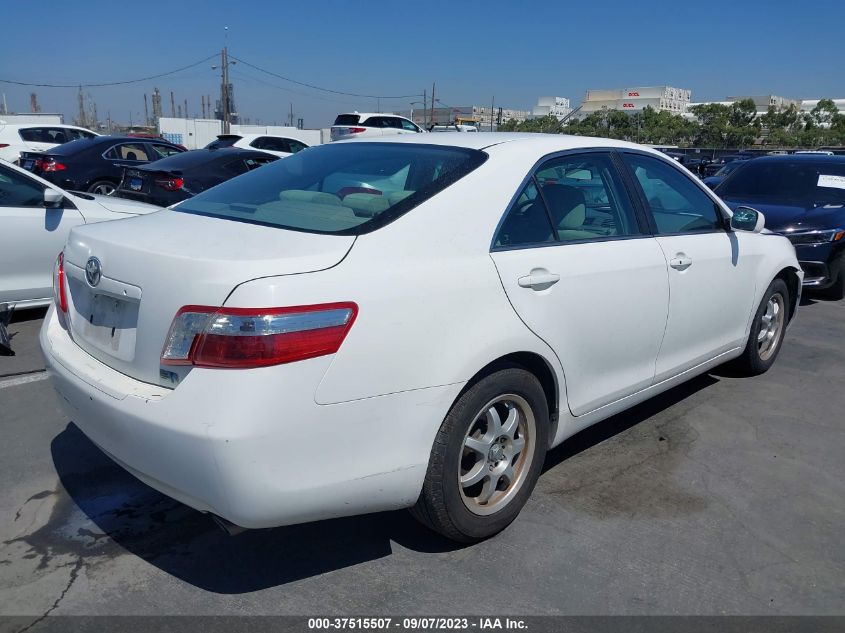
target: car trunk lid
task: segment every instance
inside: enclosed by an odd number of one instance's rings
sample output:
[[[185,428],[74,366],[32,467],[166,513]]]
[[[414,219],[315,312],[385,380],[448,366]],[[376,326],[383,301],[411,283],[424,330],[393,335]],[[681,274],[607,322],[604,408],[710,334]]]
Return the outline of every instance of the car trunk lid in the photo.
[[[331,236],[297,232],[165,210],[151,215],[78,227],[71,232],[64,257],[69,299],[70,330],[76,343],[95,358],[118,371],[144,382],[173,387],[191,368],[173,368],[160,365],[160,354],[172,321],[178,310],[185,305],[221,306],[235,287],[244,282],[262,277],[312,272],[332,267],[342,261],[354,242],[354,236]]]

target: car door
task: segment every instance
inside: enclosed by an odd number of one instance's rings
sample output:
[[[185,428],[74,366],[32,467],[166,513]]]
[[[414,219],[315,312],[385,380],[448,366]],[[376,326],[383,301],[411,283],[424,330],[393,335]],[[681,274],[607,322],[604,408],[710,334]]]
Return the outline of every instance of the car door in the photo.
[[[43,201],[45,185],[9,167],[0,165],[0,302],[12,302],[27,301],[49,298],[52,294],[52,269],[58,253],[62,250],[70,230],[75,225],[84,223],[83,216],[74,208],[45,209]]]
[[[759,253],[750,251],[728,227],[720,206],[704,187],[671,162],[659,157],[635,152],[622,152],[623,160],[631,171],[651,225],[667,261],[671,299],[666,333],[656,365],[656,380],[661,380],[693,367],[742,344],[755,292],[755,268]]]
[[[652,385],[656,361],[667,318],[669,295],[666,261],[656,239],[647,232],[645,220],[632,204],[610,151],[579,153],[567,153],[550,159],[537,168],[512,203],[494,238],[491,255],[511,304],[525,324],[554,350],[560,361],[566,378],[566,396],[573,415],[581,415]]]

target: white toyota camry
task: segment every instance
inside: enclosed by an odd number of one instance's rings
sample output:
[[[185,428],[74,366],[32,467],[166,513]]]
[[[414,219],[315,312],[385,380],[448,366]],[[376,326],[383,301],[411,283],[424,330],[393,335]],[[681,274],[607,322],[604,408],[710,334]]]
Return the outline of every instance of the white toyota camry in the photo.
[[[518,515],[540,475],[546,451],[578,431],[729,360],[747,374],[761,374],[773,364],[798,303],[802,274],[789,240],[763,230],[764,217],[751,208],[732,212],[684,168],[647,147],[603,139],[544,135],[446,134],[336,143],[311,148],[211,189],[168,210],[115,223],[75,227],[55,270],[55,302],[41,331],[41,345],[69,416],[100,448],[137,477],[178,500],[243,527],[258,528],[407,507],[424,523],[455,541],[476,541],[500,531]]]

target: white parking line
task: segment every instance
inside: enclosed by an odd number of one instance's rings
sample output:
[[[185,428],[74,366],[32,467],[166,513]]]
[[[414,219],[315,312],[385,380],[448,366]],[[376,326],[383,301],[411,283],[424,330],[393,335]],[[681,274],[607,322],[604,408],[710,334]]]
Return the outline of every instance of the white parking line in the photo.
[[[46,371],[18,376],[2,380],[0,380],[0,389],[1,389],[44,380],[49,377]]]

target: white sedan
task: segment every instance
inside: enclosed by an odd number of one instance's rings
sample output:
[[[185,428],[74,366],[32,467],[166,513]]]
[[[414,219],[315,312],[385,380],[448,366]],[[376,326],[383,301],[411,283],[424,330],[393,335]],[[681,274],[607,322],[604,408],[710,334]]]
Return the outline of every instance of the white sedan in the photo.
[[[237,147],[247,149],[255,149],[284,158],[309,147],[306,143],[299,140],[284,136],[265,134],[222,134],[206,146],[207,149],[217,149],[225,147]]]
[[[61,251],[72,228],[89,223],[118,219],[162,210],[160,207],[113,197],[66,191],[47,181],[5,161],[0,161],[0,303],[9,303],[18,308],[45,306],[51,302],[53,294],[53,269],[57,254]]]
[[[765,372],[775,360],[799,301],[802,273],[788,239],[763,231],[764,217],[750,208],[731,211],[688,171],[654,150],[613,140],[545,135],[445,134],[428,136],[424,144],[410,136],[327,144],[238,177],[158,214],[73,229],[56,275],[56,300],[41,331],[41,344],[69,416],[100,448],[137,477],[178,500],[244,528],[260,528],[407,507],[425,524],[456,541],[473,541],[493,535],[515,519],[540,476],[546,452],[580,430],[730,360],[747,375]]]

